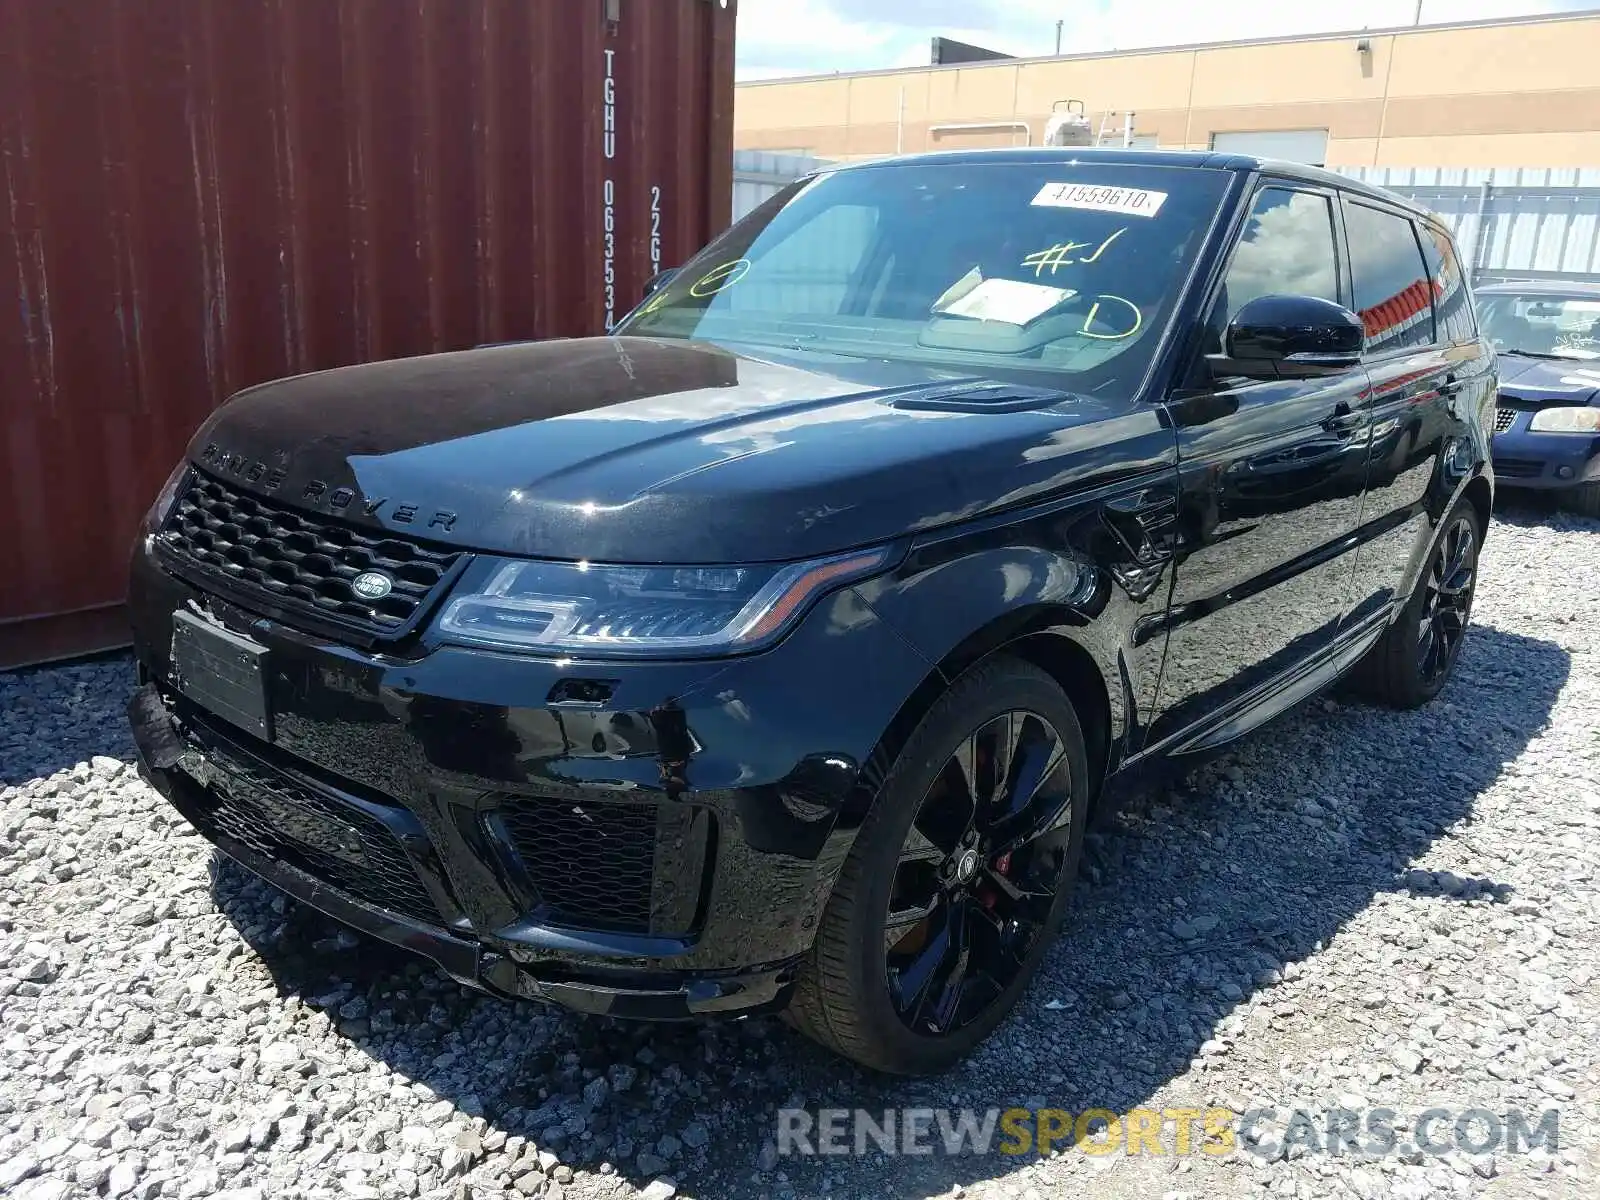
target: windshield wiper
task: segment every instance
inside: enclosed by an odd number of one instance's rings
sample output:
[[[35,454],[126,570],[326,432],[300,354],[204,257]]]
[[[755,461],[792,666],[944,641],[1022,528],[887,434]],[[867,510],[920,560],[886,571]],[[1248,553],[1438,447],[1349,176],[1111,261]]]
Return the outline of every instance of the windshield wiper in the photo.
[[[1545,360],[1560,360],[1570,357],[1553,353],[1539,352],[1518,348],[1509,348],[1498,351],[1499,353]]]

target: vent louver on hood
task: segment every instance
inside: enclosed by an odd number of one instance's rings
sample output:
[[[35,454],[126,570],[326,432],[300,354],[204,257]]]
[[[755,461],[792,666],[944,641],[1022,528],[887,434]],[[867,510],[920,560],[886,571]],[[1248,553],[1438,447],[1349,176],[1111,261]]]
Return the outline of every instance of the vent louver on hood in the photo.
[[[903,410],[911,410],[986,413],[1025,411],[1046,408],[1074,398],[1072,393],[1058,390],[1000,383],[959,385],[914,391],[897,396],[888,402],[891,407]]]

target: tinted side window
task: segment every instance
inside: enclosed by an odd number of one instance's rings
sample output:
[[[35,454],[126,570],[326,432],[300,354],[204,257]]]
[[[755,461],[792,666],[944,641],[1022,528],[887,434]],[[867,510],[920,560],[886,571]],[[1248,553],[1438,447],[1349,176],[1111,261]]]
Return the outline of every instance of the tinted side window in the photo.
[[[1268,186],[1256,194],[1249,217],[1211,316],[1203,352],[1213,353],[1221,351],[1223,330],[1244,304],[1265,294],[1305,294],[1339,302],[1339,272],[1330,201],[1320,194]]]
[[[1356,203],[1346,203],[1346,227],[1356,308],[1366,327],[1366,346],[1369,353],[1429,345],[1434,341],[1434,322],[1429,277],[1411,220]]]
[[[1245,229],[1226,276],[1224,298],[1229,319],[1247,301],[1267,294],[1298,294],[1338,301],[1338,272],[1330,202],[1324,196],[1268,186],[1257,194]]]
[[[1434,295],[1435,312],[1441,341],[1462,342],[1475,338],[1477,333],[1476,323],[1463,271],[1452,241],[1446,233],[1430,225],[1419,226],[1423,251]]]

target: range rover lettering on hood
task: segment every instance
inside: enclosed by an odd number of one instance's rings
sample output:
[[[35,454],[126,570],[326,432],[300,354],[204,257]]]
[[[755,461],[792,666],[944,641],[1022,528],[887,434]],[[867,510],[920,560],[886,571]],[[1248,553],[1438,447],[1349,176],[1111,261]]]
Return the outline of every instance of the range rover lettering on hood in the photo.
[[[296,487],[294,498],[300,505],[339,515],[359,515],[369,518],[385,517],[392,522],[446,532],[451,530],[459,518],[457,512],[441,509],[428,509],[420,504],[383,497],[365,497],[349,486],[333,486],[322,480],[311,479]],[[280,494],[288,474],[287,466],[270,464],[260,459],[232,452],[211,441],[201,449],[198,458],[203,465],[218,475],[231,476],[252,484],[263,494]],[[277,462],[288,463],[288,452],[279,451],[272,456]]]

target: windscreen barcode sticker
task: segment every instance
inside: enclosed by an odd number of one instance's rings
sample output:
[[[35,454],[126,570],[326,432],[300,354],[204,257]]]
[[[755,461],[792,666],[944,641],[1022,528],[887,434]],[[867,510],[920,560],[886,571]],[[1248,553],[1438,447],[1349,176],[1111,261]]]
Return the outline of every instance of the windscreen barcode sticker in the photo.
[[[1109,212],[1148,218],[1156,216],[1167,198],[1168,193],[1150,190],[1100,185],[1087,185],[1064,182],[1046,184],[1033,200],[1031,205]]]

